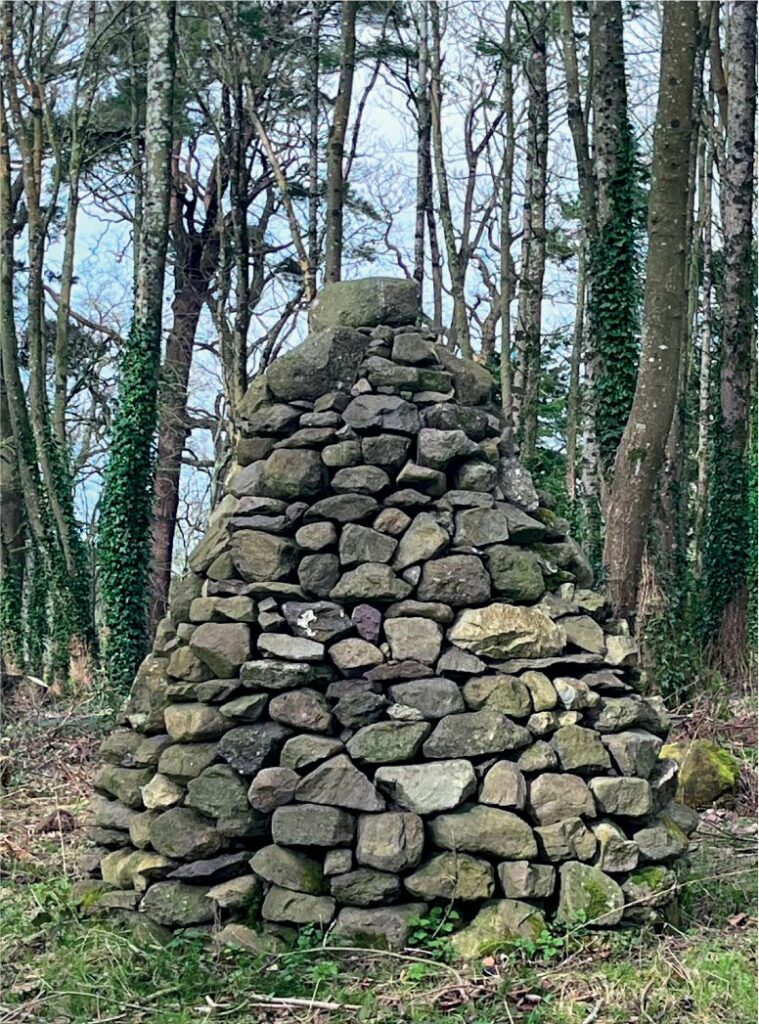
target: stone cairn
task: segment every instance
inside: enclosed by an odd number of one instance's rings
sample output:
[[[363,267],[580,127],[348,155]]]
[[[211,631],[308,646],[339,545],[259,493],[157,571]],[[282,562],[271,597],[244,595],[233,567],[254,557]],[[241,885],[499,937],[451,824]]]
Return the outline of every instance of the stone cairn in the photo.
[[[528,474],[499,449],[502,423],[491,401],[491,377],[481,366],[455,357],[420,321],[413,282],[373,278],[326,287],[312,310],[310,337],[256,380],[243,401],[245,425],[224,496],[172,593],[171,609],[135,679],[123,725],[103,743],[92,808],[97,859],[88,888],[97,905],[170,928],[211,923],[248,932],[262,949],[275,948],[293,927],[314,923],[344,942],[404,946],[412,919],[454,902],[463,925],[452,940],[460,956],[476,956],[518,936],[535,937],[549,920],[615,925],[623,919],[650,920],[673,898],[676,859],[687,849],[692,813],[672,802],[677,782],[675,762],[658,758],[669,725],[660,699],[641,696],[634,639],[593,589],[589,564],[545,496],[538,496]]]

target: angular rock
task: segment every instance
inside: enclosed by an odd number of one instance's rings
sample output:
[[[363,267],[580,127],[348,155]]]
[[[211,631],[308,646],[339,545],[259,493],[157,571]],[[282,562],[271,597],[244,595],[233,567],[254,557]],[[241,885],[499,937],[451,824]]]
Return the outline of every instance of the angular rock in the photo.
[[[142,787],[142,795],[144,806],[151,810],[165,810],[178,804],[183,800],[185,793],[185,788],[157,772],[150,781]]]
[[[596,813],[595,803],[590,790],[584,781],[575,775],[546,773],[539,776],[530,783],[529,809],[536,821],[542,825],[550,825],[563,820],[583,816],[594,817]]]
[[[500,603],[494,603],[482,608],[469,608],[462,611],[448,633],[448,639],[455,644],[478,655],[497,657],[521,656],[533,658],[541,658],[558,654],[564,646],[565,638],[563,630],[539,610]]]
[[[530,671],[520,676],[520,680],[527,688],[530,694],[534,710],[538,712],[555,708],[558,701],[556,690],[553,684],[547,676],[540,672]]]
[[[349,638],[332,645],[329,651],[330,658],[338,669],[345,675],[356,675],[372,667],[383,663],[384,657],[381,650],[373,644],[365,640],[357,638]]]
[[[269,659],[248,662],[243,665],[240,672],[240,681],[244,686],[254,689],[277,691],[292,689],[325,678],[331,678],[329,671],[321,666],[306,663],[282,662]]]
[[[516,544],[530,544],[541,540],[547,532],[546,527],[538,518],[534,518],[515,505],[502,503],[498,506],[505,514],[508,520],[510,540]]]
[[[344,574],[330,592],[330,599],[337,601],[357,602],[367,600],[388,602],[401,600],[408,596],[412,589],[410,585],[397,577],[388,565],[377,563],[365,563]]]
[[[504,899],[493,901],[480,910],[470,925],[453,935],[452,944],[455,951],[462,959],[475,959],[491,952],[509,942],[520,940],[535,940],[546,930],[546,922],[541,911],[530,905],[517,900]]]
[[[421,466],[412,462],[408,462],[397,476],[396,481],[398,485],[414,488],[433,497],[439,497],[445,492],[447,484],[445,473],[439,470]]]
[[[357,761],[370,764],[387,764],[409,760],[414,757],[431,728],[427,722],[379,722],[360,729],[347,743],[348,753]]]
[[[635,842],[628,840],[621,828],[613,822],[608,820],[604,820],[591,825],[598,844],[598,850],[595,861],[595,866],[608,873],[622,873],[634,870],[638,864],[639,850]]]
[[[324,654],[324,645],[302,637],[296,637],[285,634],[271,633],[264,633],[258,639],[257,646],[261,652],[281,659],[299,662],[319,662],[323,660]]]
[[[380,325],[395,326],[413,324],[419,313],[419,296],[416,282],[403,278],[378,277],[327,284],[321,291],[309,311],[309,325],[312,330],[329,327],[367,328]],[[320,389],[320,394],[334,386],[334,375],[329,375]],[[307,365],[300,372],[311,372]],[[367,345],[366,335],[362,335]]]
[[[177,881],[169,882],[156,882],[149,888],[140,904],[140,911],[152,920],[161,925],[172,928],[192,926],[209,922],[214,918],[213,907],[210,901],[206,899],[206,888],[199,886],[193,886]]]
[[[271,824],[273,839],[275,843],[288,846],[324,846],[328,847],[344,845],[352,842],[355,830],[355,819],[345,811],[337,808],[311,804],[292,804],[278,808],[273,812]]]
[[[662,740],[644,730],[637,729],[604,736],[602,741],[609,751],[617,769],[624,775],[647,779],[651,774],[662,747]]]
[[[288,739],[281,750],[279,765],[297,770],[305,770],[340,752],[343,748],[342,742],[334,738],[322,736],[304,734]]]
[[[603,654],[605,649],[605,638],[601,628],[590,616],[568,616],[559,620],[559,624],[565,631],[568,643],[588,652]]]
[[[326,890],[321,863],[302,853],[272,844],[259,849],[250,860],[250,866],[255,875],[267,882],[286,889],[311,895],[322,895]]]
[[[502,543],[508,539],[508,522],[505,514],[495,509],[472,508],[456,514],[456,531],[454,537],[454,543],[461,547],[473,547],[478,548]]]
[[[458,806],[476,790],[477,779],[470,761],[461,759],[427,764],[400,766],[384,766],[377,769],[374,783],[400,808],[422,815],[453,809]]]
[[[442,853],[431,858],[413,873],[404,879],[404,885],[411,895],[426,899],[462,900],[466,901],[483,900],[490,898],[494,891],[494,875],[492,866],[487,862],[462,853]]]
[[[295,535],[295,540],[299,547],[310,552],[319,552],[337,542],[337,532],[333,523],[327,522],[313,522],[299,528]]]
[[[483,711],[454,714],[441,719],[424,745],[424,756],[430,758],[454,758],[496,754],[526,746],[531,740],[530,732],[497,712],[482,709]]]
[[[247,867],[248,855],[246,851],[239,851],[231,853],[223,854],[210,859],[192,861],[173,870],[167,877],[188,882],[206,884],[215,884],[244,873]]]
[[[380,636],[382,625],[382,614],[379,610],[368,604],[359,604],[352,610],[351,621],[361,638],[371,643],[376,643]]]
[[[339,874],[343,874],[351,870],[353,863],[353,856],[351,850],[347,849],[337,849],[326,852],[324,862],[324,873],[325,877],[330,877]]]
[[[488,370],[474,361],[457,357],[445,345],[437,344],[436,349],[438,358],[446,370],[452,374],[457,402],[465,406],[475,406],[490,400],[493,384],[493,380]]]
[[[438,671],[457,675],[474,676],[485,672],[486,668],[485,663],[475,656],[452,646],[442,655],[437,664]]]
[[[219,744],[219,754],[229,764],[243,774],[251,776],[267,764],[273,762],[286,739],[290,738],[291,730],[278,723],[268,722],[247,726],[241,726],[230,730],[222,738]]]
[[[545,591],[545,584],[538,557],[534,553],[505,545],[498,544],[489,549],[487,556],[487,565],[495,591],[509,601],[516,603],[531,603],[541,598]]]
[[[464,704],[459,687],[449,679],[432,677],[400,683],[390,687],[389,694],[395,702],[418,710],[423,718],[436,719],[464,710]],[[396,620],[412,622],[416,620]]]
[[[317,497],[326,487],[327,477],[320,452],[306,448],[292,448],[277,449],[270,454],[261,467],[260,493],[276,498],[290,501],[300,499]]]
[[[736,785],[739,773],[739,766],[732,754],[706,739],[692,739],[668,744],[660,750],[660,757],[673,760],[679,765],[677,799],[681,803],[697,809],[710,806],[722,795],[731,791]]]
[[[358,395],[343,412],[343,417],[346,423],[355,430],[397,431],[415,436],[419,428],[419,413],[414,405],[398,397],[390,395],[370,395]]]
[[[439,625],[431,620],[419,617],[388,618],[385,622],[385,635],[390,646],[393,659],[401,661],[413,658],[427,664],[433,664],[439,656],[442,644],[443,634]]]
[[[166,748],[160,756],[158,764],[159,772],[177,782],[186,782],[198,776],[217,758],[219,750],[219,743],[174,744]]]
[[[325,698],[315,690],[301,689],[277,695],[269,703],[269,715],[274,721],[296,729],[317,732],[328,732],[331,726],[332,720]],[[291,735],[287,730],[287,736]]]
[[[553,735],[551,743],[557,753],[563,771],[577,771],[583,774],[593,774],[610,769],[609,755],[598,734],[592,730],[575,725],[565,725]]]
[[[416,516],[404,534],[399,543],[393,564],[394,568],[400,571],[412,565],[422,563],[433,559],[444,550],[449,541],[449,534],[437,521],[431,513],[422,512]]]
[[[417,597],[423,601],[437,601],[456,607],[465,607],[485,602],[490,596],[490,579],[479,557],[468,555],[454,555],[448,557],[427,561],[423,566],[421,579],[417,588]]]
[[[555,870],[551,865],[533,864],[526,860],[501,862],[498,866],[498,875],[504,895],[509,898],[516,899],[543,899],[550,898],[553,894],[555,883]]]
[[[622,890],[627,903],[624,913],[624,918],[640,923],[654,923],[661,919],[661,910],[674,901],[678,890],[677,878],[674,872],[661,865],[648,865],[634,871],[622,885]]]
[[[270,813],[277,807],[288,803],[293,799],[296,789],[300,782],[300,778],[294,770],[286,767],[272,767],[262,769],[257,773],[248,790],[248,801],[254,809],[264,813]]]
[[[586,861],[591,860],[596,850],[597,844],[595,836],[579,818],[568,818],[549,825],[536,827],[535,831],[541,851],[547,860],[554,862],[572,859]]]
[[[390,561],[398,545],[397,541],[383,533],[368,527],[357,524],[347,524],[342,530],[339,543],[339,557],[342,565],[348,567],[354,566],[365,562],[386,563]]]
[[[187,789],[186,805],[205,815],[216,819],[216,828],[223,835],[229,837],[257,836],[265,832],[267,825],[265,818],[251,807],[248,801],[245,782],[233,769],[226,765],[210,765],[196,778],[189,781]]]
[[[140,769],[122,768],[108,764],[102,764],[99,769],[94,780],[95,788],[115,797],[130,808],[139,809],[143,806],[142,795],[142,787],[147,785],[153,776],[153,772],[150,768]]]
[[[341,285],[331,285],[320,294],[321,312],[313,306],[310,315],[311,332],[304,343],[274,361],[266,370],[266,382],[275,396],[286,401],[318,398],[331,390],[348,390],[352,385],[368,346],[367,336],[351,329],[357,325],[344,319],[336,319],[337,314],[328,293],[329,289],[340,289]]]
[[[406,458],[410,445],[410,439],[394,434],[381,434],[376,436],[365,437],[361,443],[361,449],[364,461],[370,465],[375,465],[397,470],[402,466]]]
[[[310,895],[275,886],[271,886],[267,893],[261,909],[261,915],[264,920],[298,925],[315,924],[323,927],[332,920],[336,909],[335,901],[331,897]]]
[[[167,857],[182,860],[193,860],[213,856],[223,847],[223,840],[218,831],[212,827],[211,822],[189,807],[177,807],[168,810],[154,818],[150,826],[150,841],[155,850]]]
[[[508,859],[529,859],[537,856],[537,846],[533,832],[529,825],[513,813],[493,807],[477,805],[435,817],[428,825],[434,845],[454,851],[481,852]]]
[[[417,434],[417,460],[420,465],[443,470],[452,459],[465,457],[478,452],[477,445],[469,439],[462,429],[442,430],[427,427],[423,427]]]
[[[408,943],[411,927],[410,922],[423,916],[427,910],[427,905],[423,903],[415,903],[378,908],[361,908],[347,907],[340,910],[333,931],[333,935],[352,944],[374,948],[397,950],[403,949]]]
[[[298,580],[303,592],[322,598],[328,597],[332,589],[339,579],[340,573],[339,559],[335,554],[309,554],[302,558],[298,567]]]
[[[329,520],[342,524],[361,521],[377,513],[379,507],[377,502],[372,496],[356,494],[342,494],[328,497],[321,500],[312,505],[305,515],[306,524],[316,521]]]
[[[260,719],[268,701],[268,696],[264,694],[254,694],[242,696],[219,706],[219,712],[227,721],[227,727],[230,723],[229,719],[239,722],[255,722]]]
[[[172,652],[165,670],[170,677],[191,682],[197,682],[207,680],[212,676],[212,672],[206,664],[187,646],[182,646]],[[171,700],[167,684],[164,680],[164,690],[163,695],[164,705],[162,712]],[[161,729],[163,729],[163,714],[162,716]]]
[[[557,756],[549,744],[543,741],[537,741],[526,748],[521,752],[517,762],[519,769],[526,773],[550,771],[558,766]]]
[[[639,849],[642,862],[659,862],[675,859],[687,852],[689,845],[687,836],[672,820],[653,825],[635,832],[632,838]]]
[[[345,728],[358,728],[379,721],[388,707],[388,700],[380,694],[364,689],[349,693],[339,699],[333,710],[336,718]]]
[[[576,922],[580,914],[584,915],[583,920],[592,925],[608,927],[618,924],[621,920],[625,901],[622,890],[617,883],[597,867],[575,862],[570,862],[562,865],[559,871],[559,902],[556,917],[557,922],[568,924]]]
[[[502,675],[490,676],[486,675],[472,679],[464,687],[464,697],[468,706],[475,710],[485,709],[516,717],[526,718],[533,709],[528,690],[517,677]]]
[[[505,761],[499,761],[487,771],[478,797],[481,803],[504,808],[513,808],[520,811],[524,808],[527,795],[527,787],[523,774],[513,762]]]
[[[395,875],[366,868],[358,869],[334,876],[330,884],[331,895],[341,904],[361,907],[394,902],[400,894],[400,881]]]
[[[206,898],[212,901],[218,907],[232,911],[243,910],[252,905],[261,894],[261,883],[254,875],[241,875],[214,886],[207,892]]]
[[[297,560],[297,550],[293,542],[261,531],[249,530],[237,530],[231,538],[230,554],[235,570],[243,580],[250,583],[276,581],[284,579],[295,567]]]
[[[373,783],[361,772],[355,766],[345,754],[339,754],[321,764],[301,780],[295,792],[295,800],[345,808],[349,810],[366,811],[381,811],[385,809],[385,801],[378,793]]]
[[[650,786],[647,781],[637,778],[610,778],[598,777],[590,781],[590,788],[599,809],[604,813],[626,817],[641,817],[650,813],[652,805]]]
[[[173,741],[187,742],[216,739],[228,728],[228,723],[223,715],[216,709],[200,703],[170,705],[165,712],[166,731]]]
[[[416,814],[405,812],[388,812],[374,815],[364,815],[359,818],[356,857],[359,864],[387,872],[396,873],[415,867],[420,861],[424,844],[424,826],[421,818]]]

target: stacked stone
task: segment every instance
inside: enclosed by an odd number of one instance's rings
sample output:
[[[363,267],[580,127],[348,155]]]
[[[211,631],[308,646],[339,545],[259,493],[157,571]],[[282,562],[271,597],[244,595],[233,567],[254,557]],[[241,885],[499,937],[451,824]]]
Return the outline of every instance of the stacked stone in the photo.
[[[483,368],[457,358],[418,322],[417,294],[411,282],[380,279],[329,286],[314,307],[309,339],[258,378],[244,400],[245,429],[225,495],[173,592],[170,611],[137,675],[123,727],[105,741],[95,787],[93,840],[100,846],[100,906],[142,913],[168,927],[258,918],[261,934],[314,922],[350,941],[404,945],[410,921],[434,904],[457,902],[465,925],[453,940],[461,955],[475,955],[494,942],[541,931],[547,916],[570,922],[580,913],[602,925],[647,917],[671,898],[674,864],[687,848],[688,813],[673,803],[677,766],[658,757],[668,725],[660,700],[639,694],[635,642],[594,591],[588,563],[547,498],[538,496],[527,473],[500,451],[501,419],[491,403],[491,378]]]

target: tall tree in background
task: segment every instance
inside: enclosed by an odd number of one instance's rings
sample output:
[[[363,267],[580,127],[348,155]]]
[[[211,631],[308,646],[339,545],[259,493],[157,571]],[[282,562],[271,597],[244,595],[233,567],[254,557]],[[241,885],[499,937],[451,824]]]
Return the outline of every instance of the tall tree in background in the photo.
[[[745,667],[748,648],[747,621],[750,536],[755,527],[749,516],[748,436],[750,413],[750,382],[753,356],[754,286],[756,270],[752,255],[752,217],[755,149],[757,8],[755,3],[730,3],[727,54],[729,73],[726,115],[726,151],[722,173],[722,215],[724,242],[724,269],[722,299],[722,334],[719,358],[719,410],[713,436],[705,564],[707,604],[707,629],[715,664],[729,680],[739,679]]]
[[[330,127],[327,145],[325,266],[324,277],[326,283],[340,281],[342,274],[344,190],[343,164],[344,146],[350,112],[355,67],[357,0],[345,0],[341,8],[341,40],[339,82],[332,123]]]
[[[147,636],[147,594],[158,384],[161,349],[162,308],[168,232],[175,65],[175,1],[152,0],[147,6],[150,21],[145,130],[145,173],[134,311],[129,338],[122,358],[118,406],[114,422],[109,461],[105,474],[100,525],[99,557],[104,623],[107,629],[106,662],[111,684],[127,688],[143,655]]]
[[[648,217],[649,242],[646,269],[642,341],[637,383],[631,411],[616,455],[604,550],[609,595],[616,614],[634,614],[641,566],[655,489],[674,412],[685,302],[685,280],[689,161],[692,129],[692,102],[697,30],[697,10],[694,4],[668,4],[664,5],[658,104],[656,117]]]
[[[541,340],[543,285],[546,253],[546,206],[548,139],[548,97],[546,51],[546,40],[548,9],[544,2],[536,2],[523,10],[529,36],[526,70],[528,96],[525,184],[517,317],[514,328],[514,342],[516,361],[513,384],[513,403],[516,437],[521,457],[529,465],[535,456],[538,427],[539,390],[541,370]]]

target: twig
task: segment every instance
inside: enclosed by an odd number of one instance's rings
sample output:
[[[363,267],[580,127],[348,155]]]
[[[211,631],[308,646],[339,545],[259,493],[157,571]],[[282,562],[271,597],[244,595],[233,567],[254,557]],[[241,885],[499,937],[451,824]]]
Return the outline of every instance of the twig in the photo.
[[[582,1024],[593,1024],[597,1019],[604,1004],[602,999],[600,999],[585,1018],[582,1022]]]
[[[272,1006],[286,1008],[298,1008],[315,1009],[329,1011],[358,1011],[362,1008],[356,1004],[322,1001],[305,998],[276,997],[254,993],[246,999],[246,1005],[263,1007]]]

